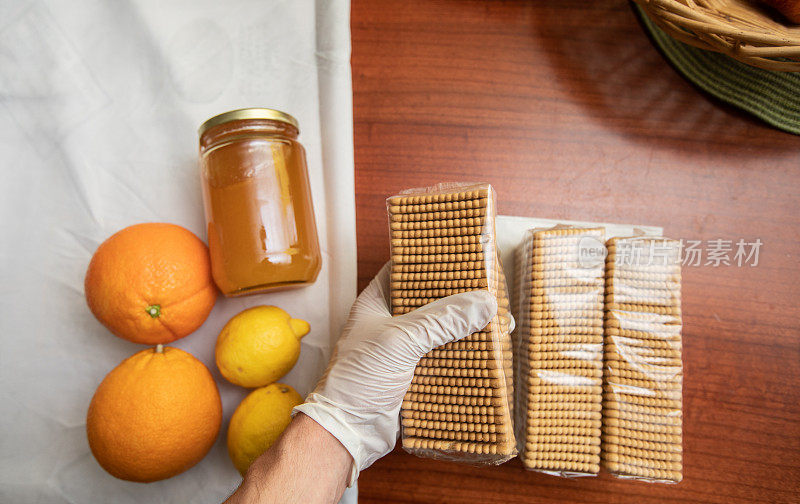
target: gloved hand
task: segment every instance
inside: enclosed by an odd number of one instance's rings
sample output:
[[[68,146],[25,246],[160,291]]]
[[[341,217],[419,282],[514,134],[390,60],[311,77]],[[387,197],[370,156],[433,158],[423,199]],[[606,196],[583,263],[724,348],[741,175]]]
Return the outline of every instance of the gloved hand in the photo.
[[[486,290],[457,294],[438,300],[404,315],[392,317],[389,310],[389,264],[387,264],[358,297],[354,304],[326,371],[313,391],[302,405],[295,407],[293,413],[302,412],[313,419],[340,441],[353,457],[354,463],[348,486],[356,480],[359,472],[393,449],[399,432],[399,412],[403,398],[411,383],[414,370],[420,358],[434,348],[454,340],[458,340],[485,327],[497,313],[497,300]]]

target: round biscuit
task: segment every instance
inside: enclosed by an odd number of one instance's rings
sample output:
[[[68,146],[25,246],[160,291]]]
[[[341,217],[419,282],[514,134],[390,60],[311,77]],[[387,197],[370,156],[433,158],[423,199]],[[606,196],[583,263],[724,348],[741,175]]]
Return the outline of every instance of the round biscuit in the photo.
[[[582,427],[560,426],[527,426],[525,432],[527,436],[541,436],[545,435],[560,436],[600,437],[601,433],[601,427]]]
[[[675,471],[682,471],[682,463],[675,461],[667,461],[649,458],[641,458],[633,456],[620,454],[611,452],[608,452],[603,454],[603,459],[608,463],[612,463],[623,464],[629,466],[645,467],[655,469]]]
[[[679,443],[652,441],[648,441],[639,439],[601,434],[601,446],[605,449],[618,449],[621,447],[626,447],[663,453],[682,453],[682,445]]]
[[[599,463],[599,455],[584,453],[554,452],[532,452],[526,456],[528,460],[543,461],[559,461],[568,462]]]
[[[658,460],[668,462],[676,462],[680,463],[682,460],[682,452],[639,449],[623,445],[609,445],[604,443],[602,447],[603,451],[608,452],[607,459],[611,461],[615,461],[613,455],[619,455],[633,457],[643,460]]]
[[[682,427],[679,425],[667,425],[623,420],[616,418],[603,417],[603,426],[604,432],[613,435],[612,429],[619,429],[620,431],[635,432],[642,433],[637,436],[630,435],[630,437],[636,437],[642,439],[649,440],[648,435],[676,436],[680,437],[682,433]]]
[[[622,464],[616,463],[608,462],[603,464],[603,467],[613,473],[620,475],[638,478],[645,478],[654,481],[663,481],[680,482],[682,479],[682,474],[680,471],[662,470]]]
[[[599,462],[600,449],[599,445],[588,444],[580,442],[580,438],[576,438],[575,442],[563,443],[539,443],[536,439],[526,440],[525,449],[533,454],[544,453],[580,453],[596,455]]]
[[[603,397],[604,401],[627,403],[636,405],[667,408],[674,409],[682,409],[682,401],[680,394],[670,393],[673,396],[668,396],[665,392],[648,393],[649,395],[634,394],[630,393],[630,389],[621,387],[618,389],[605,385],[603,385]]]
[[[679,445],[682,443],[682,439],[680,435],[649,432],[637,430],[620,428],[612,426],[607,426],[603,425],[603,437],[621,437],[649,442],[669,443]]]
[[[569,409],[563,410],[533,410],[529,409],[526,417],[529,421],[537,419],[550,420],[601,420],[601,415],[600,411],[586,410],[573,410]]]

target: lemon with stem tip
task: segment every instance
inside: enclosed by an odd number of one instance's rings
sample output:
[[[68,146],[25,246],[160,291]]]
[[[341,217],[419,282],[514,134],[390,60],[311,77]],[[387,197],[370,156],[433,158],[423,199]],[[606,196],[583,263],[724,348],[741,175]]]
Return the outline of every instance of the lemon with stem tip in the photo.
[[[298,360],[301,348],[300,339],[311,330],[307,321],[292,318],[286,311],[274,306],[257,306],[245,310],[233,317],[223,328],[217,340],[215,352],[216,363],[222,375],[231,383],[249,388],[262,387],[278,380],[290,370]]]

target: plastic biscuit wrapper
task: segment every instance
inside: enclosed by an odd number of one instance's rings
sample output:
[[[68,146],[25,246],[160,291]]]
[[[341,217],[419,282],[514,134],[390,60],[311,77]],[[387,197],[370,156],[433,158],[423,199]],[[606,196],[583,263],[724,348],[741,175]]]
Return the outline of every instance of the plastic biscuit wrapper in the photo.
[[[501,464],[517,454],[512,418],[514,393],[510,331],[513,327],[506,284],[496,245],[495,234],[496,197],[493,188],[487,183],[464,184],[450,183],[419,189],[410,189],[387,199],[391,239],[391,269],[390,293],[393,315],[401,315],[442,297],[478,289],[486,289],[498,299],[498,313],[483,330],[433,350],[419,361],[401,409],[401,428],[402,446],[406,451],[422,457],[479,464]]]
[[[604,337],[604,365],[602,463],[604,468],[618,477],[657,482],[678,483],[682,478],[682,382],[681,247],[679,241],[658,237],[611,238],[607,243]]]
[[[516,388],[516,435],[523,465],[526,469],[564,477],[593,476],[599,472],[601,435],[604,275],[604,229],[557,226],[549,229],[533,229],[528,231],[516,252],[516,329],[513,334],[514,340]]]

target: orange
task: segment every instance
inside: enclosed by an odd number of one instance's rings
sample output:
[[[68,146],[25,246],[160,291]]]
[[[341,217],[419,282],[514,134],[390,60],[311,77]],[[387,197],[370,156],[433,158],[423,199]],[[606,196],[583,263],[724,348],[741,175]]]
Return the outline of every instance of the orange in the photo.
[[[85,277],[85,293],[89,308],[102,324],[119,337],[138,343],[151,344],[168,343],[185,336],[199,328],[207,318],[216,300],[217,292],[212,279],[209,254],[206,245],[191,232],[177,225],[162,223],[145,223],[128,227],[113,235],[100,245],[91,260]]]
[[[222,406],[217,387],[209,371],[204,364],[182,349],[160,346],[156,348],[143,350],[125,360],[108,374],[97,388],[89,407],[87,418],[87,434],[90,448],[99,464],[112,475],[121,479],[139,482],[150,482],[165,479],[181,473],[199,462],[211,448],[219,432],[222,418]]]

